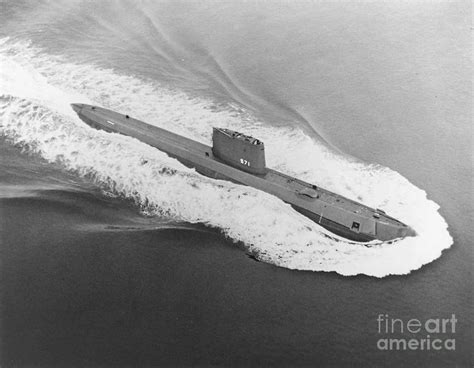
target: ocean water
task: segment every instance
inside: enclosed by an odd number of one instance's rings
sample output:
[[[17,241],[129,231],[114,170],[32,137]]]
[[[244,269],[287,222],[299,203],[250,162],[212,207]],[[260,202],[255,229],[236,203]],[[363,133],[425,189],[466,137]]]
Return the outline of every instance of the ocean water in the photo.
[[[1,366],[431,366],[472,366],[472,166],[472,94],[470,2],[429,2],[205,1],[76,1],[0,2],[0,70]],[[266,142],[268,166],[380,209],[414,227],[418,236],[389,243],[359,244],[335,238],[276,198],[253,189],[205,178],[163,153],[129,137],[97,131],[83,124],[69,106],[74,102],[95,104],[122,112],[209,145],[213,126],[227,127],[250,134]],[[377,317],[382,313],[401,320],[457,317],[456,350],[379,351]]]

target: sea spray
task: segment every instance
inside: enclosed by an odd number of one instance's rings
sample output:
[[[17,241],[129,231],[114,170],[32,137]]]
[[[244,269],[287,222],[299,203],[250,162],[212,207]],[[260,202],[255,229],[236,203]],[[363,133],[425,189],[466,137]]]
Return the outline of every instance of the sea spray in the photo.
[[[363,274],[380,277],[392,274],[406,274],[439,257],[452,243],[445,220],[438,213],[438,205],[426,197],[426,193],[392,170],[377,165],[363,163],[334,152],[324,145],[296,128],[275,128],[253,118],[247,112],[215,105],[211,100],[191,97],[182,92],[165,88],[156,82],[119,74],[112,70],[85,64],[78,65],[56,56],[49,55],[25,42],[12,42],[4,38],[0,43],[0,132],[13,142],[29,149],[51,162],[57,162],[66,169],[87,177],[111,191],[134,199],[139,206],[146,205],[148,212],[191,223],[202,223],[219,229],[227,236],[242,243],[259,259],[282,267],[318,271],[335,271],[344,275]],[[394,242],[363,245],[337,238],[298,213],[277,198],[251,188],[205,178],[162,153],[132,138],[93,130],[81,123],[68,104],[74,102],[92,103],[120,111],[209,145],[213,126],[227,127],[250,134],[265,141],[269,166],[384,211],[413,227],[419,235]]]

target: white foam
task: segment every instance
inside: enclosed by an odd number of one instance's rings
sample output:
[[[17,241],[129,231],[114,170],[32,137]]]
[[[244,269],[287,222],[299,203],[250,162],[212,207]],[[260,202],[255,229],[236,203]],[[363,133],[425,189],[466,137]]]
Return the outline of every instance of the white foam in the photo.
[[[149,213],[166,215],[174,219],[195,223],[201,222],[217,228],[236,241],[241,241],[260,259],[282,267],[319,271],[334,271],[344,275],[363,274],[380,277],[392,274],[406,274],[439,257],[452,243],[445,220],[438,213],[438,205],[426,197],[426,193],[392,170],[380,166],[364,164],[335,153],[296,128],[275,128],[231,107],[218,106],[206,99],[192,98],[181,92],[164,88],[157,83],[119,74],[93,65],[78,65],[47,54],[26,43],[1,39],[0,47],[0,132],[16,143],[24,144],[51,162],[60,161],[67,169],[91,178],[108,191],[132,198]],[[159,151],[131,138],[94,130],[81,123],[68,104],[75,102],[92,103],[120,111],[208,144],[213,126],[227,127],[253,135],[266,142],[268,165],[374,207],[382,209],[413,227],[419,235],[392,243],[385,243],[369,246],[328,238],[325,230],[299,214],[277,198],[250,188],[202,177]]]

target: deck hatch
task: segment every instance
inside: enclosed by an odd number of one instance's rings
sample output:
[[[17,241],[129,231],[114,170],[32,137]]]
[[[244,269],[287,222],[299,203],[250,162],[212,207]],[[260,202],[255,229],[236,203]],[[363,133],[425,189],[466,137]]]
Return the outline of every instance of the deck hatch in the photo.
[[[312,189],[308,188],[304,188],[302,189],[297,191],[298,194],[301,195],[314,199],[318,198],[318,192]]]

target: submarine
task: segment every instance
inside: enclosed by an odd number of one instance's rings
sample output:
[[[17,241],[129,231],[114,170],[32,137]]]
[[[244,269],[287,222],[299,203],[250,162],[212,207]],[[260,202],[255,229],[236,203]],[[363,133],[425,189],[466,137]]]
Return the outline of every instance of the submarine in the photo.
[[[160,150],[201,174],[210,178],[229,181],[261,190],[277,197],[292,206],[295,210],[336,235],[357,242],[369,242],[373,240],[389,241],[410,236],[415,236],[416,232],[411,227],[388,215],[383,210],[374,209],[317,186],[279,172],[266,167],[264,142],[256,138],[228,129],[213,127],[212,147],[176,134],[125,115],[101,107],[73,102],[72,107],[82,121],[94,128],[112,133],[117,133],[132,137]]]

